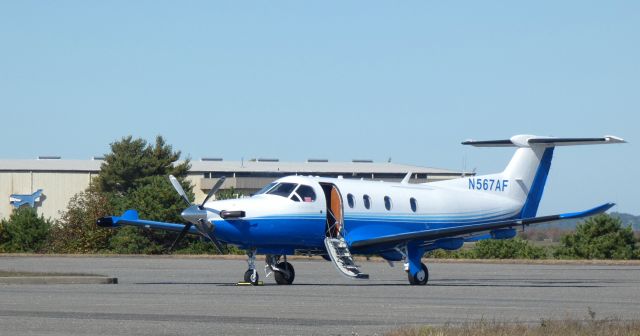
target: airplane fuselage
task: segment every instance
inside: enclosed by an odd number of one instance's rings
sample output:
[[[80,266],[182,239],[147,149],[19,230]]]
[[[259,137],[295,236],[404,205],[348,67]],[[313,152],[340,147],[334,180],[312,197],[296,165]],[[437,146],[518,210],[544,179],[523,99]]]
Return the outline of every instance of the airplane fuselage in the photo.
[[[482,180],[480,184],[481,193],[469,187],[472,180],[475,186],[475,177],[467,177],[449,181],[415,184],[301,176],[289,176],[277,180],[272,188],[283,183],[295,184],[294,189],[286,196],[266,192],[247,198],[208,202],[206,207],[224,210],[241,210],[246,212],[245,218],[226,220],[212,213],[209,219],[215,226],[215,232],[220,240],[245,248],[257,248],[263,253],[288,254],[293,250],[323,249],[327,226],[327,197],[322,185],[333,185],[339,190],[343,212],[344,235],[346,242],[422,230],[486,222],[512,218],[518,214],[522,205],[517,202],[503,196],[501,191],[493,189],[482,190]],[[315,196],[313,200],[295,199],[294,190],[299,184],[313,188]]]

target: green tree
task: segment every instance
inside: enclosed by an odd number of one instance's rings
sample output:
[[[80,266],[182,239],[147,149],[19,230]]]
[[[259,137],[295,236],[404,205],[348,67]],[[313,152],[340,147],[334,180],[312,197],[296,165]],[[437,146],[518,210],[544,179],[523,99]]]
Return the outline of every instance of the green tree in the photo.
[[[162,137],[158,136],[154,145],[147,144],[144,139],[134,139],[129,136],[111,144],[111,153],[107,154],[96,181],[98,188],[103,192],[109,194],[115,215],[120,214],[129,209],[137,209],[141,218],[165,222],[182,223],[183,221],[179,215],[186,206],[168,180],[168,174],[174,175],[181,183],[189,198],[193,200],[192,186],[185,178],[190,168],[190,164],[188,159],[179,164],[175,163],[180,157],[180,151],[173,151],[172,146],[168,145]],[[139,228],[118,229],[108,247],[116,253],[159,253],[170,245],[177,233],[170,232],[146,230]]]
[[[28,207],[21,207],[13,211],[8,220],[1,220],[0,225],[2,233],[0,243],[0,251],[7,252],[41,252],[46,245],[52,222],[42,216],[38,216],[35,209]]]
[[[621,219],[605,214],[601,214],[589,218],[583,222],[577,225],[575,233],[563,237],[561,241],[563,245],[554,252],[555,257],[564,258],[607,259],[631,259],[638,256],[638,252],[635,247],[635,240],[631,226],[623,227]]]
[[[136,209],[140,217],[151,220],[180,223],[184,220],[179,215],[186,207],[185,203],[180,197],[171,184],[167,176],[159,175],[155,175],[144,179],[144,183],[140,183],[136,188],[132,189],[127,193],[121,197],[116,197],[115,204],[116,211],[122,212],[128,209]],[[190,199],[193,199],[193,194],[189,185],[185,189]]]
[[[138,187],[131,190],[124,196],[118,197],[115,206],[117,213],[121,213],[128,209],[136,209],[141,218],[157,221],[176,223],[185,223],[180,214],[186,206],[172,186],[167,177],[156,175],[145,179],[145,183],[141,183]],[[125,230],[121,229],[110,246],[117,253],[161,253],[163,249],[167,249],[175,239],[178,233],[158,230],[150,230],[139,228],[129,228]],[[193,240],[185,238],[176,248],[186,246]],[[186,189],[189,196],[193,200],[193,195],[190,189]],[[143,245],[147,242],[148,246]]]
[[[51,232],[49,248],[52,252],[59,253],[89,253],[104,252],[109,249],[109,240],[114,234],[113,230],[101,228],[96,225],[96,219],[106,216],[112,215],[114,210],[108,194],[100,192],[94,187],[90,186],[86,191],[77,194],[70,200],[57,225],[54,225]]]
[[[105,155],[105,159],[96,182],[100,190],[104,192],[112,192],[122,194],[147,183],[149,178],[156,176],[162,176],[173,175],[180,180],[184,180],[190,168],[189,158],[180,164],[174,164],[181,156],[181,151],[173,151],[173,147],[167,144],[162,136],[156,136],[155,145],[148,144],[144,139],[133,139],[131,135],[111,144],[111,153]]]
[[[174,239],[175,233],[160,232],[131,227],[112,230],[96,227],[96,220],[102,216],[119,215],[129,208],[138,210],[142,218],[160,221],[182,223],[179,214],[186,207],[169,182],[167,175],[171,174],[177,177],[190,198],[193,199],[192,186],[185,178],[191,166],[188,159],[181,163],[176,163],[182,153],[171,148],[160,135],[152,145],[142,139],[134,139],[131,135],[111,144],[111,152],[106,155],[99,174],[88,189],[74,197],[69,203],[59,225],[54,228],[50,245],[52,251],[63,253],[107,252],[112,251],[120,253],[158,253]]]

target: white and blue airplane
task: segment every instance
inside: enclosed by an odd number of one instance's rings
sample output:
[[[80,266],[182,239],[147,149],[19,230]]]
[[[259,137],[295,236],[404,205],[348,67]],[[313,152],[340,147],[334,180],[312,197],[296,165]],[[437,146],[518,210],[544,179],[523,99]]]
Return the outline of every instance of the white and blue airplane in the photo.
[[[604,212],[612,207],[614,203],[607,203],[585,211],[536,217],[551,163],[555,146],[624,143],[623,139],[613,136],[597,138],[558,138],[527,135],[518,135],[506,140],[478,141],[466,141],[461,144],[479,147],[517,147],[515,153],[505,169],[500,173],[418,184],[409,184],[410,171],[400,183],[306,176],[290,176],[281,178],[269,184],[251,197],[231,200],[209,201],[225,179],[220,179],[201,204],[191,204],[180,184],[174,177],[169,176],[173,186],[188,206],[181,214],[186,224],[157,222],[139,219],[136,210],[128,210],[123,215],[100,218],[96,223],[102,227],[116,227],[127,225],[180,232],[174,244],[188,233],[201,235],[210,240],[222,251],[222,242],[247,250],[248,267],[243,280],[257,285],[259,277],[255,264],[256,254],[266,254],[266,277],[273,273],[277,284],[292,284],[295,277],[294,267],[287,261],[287,256],[295,254],[319,255],[332,262],[340,273],[352,279],[364,279],[368,278],[354,262],[352,254],[379,255],[393,265],[393,261],[403,261],[410,285],[425,285],[428,281],[428,268],[421,260],[425,252],[440,248],[448,250],[459,249],[466,242],[484,239],[507,239],[516,236],[516,228],[560,219],[585,217]]]
[[[14,206],[15,208],[19,208],[23,206],[23,205],[27,205],[32,208],[36,208],[35,207],[37,203],[41,202],[42,198],[43,189],[39,189],[31,194],[14,194],[10,195],[10,204]]]

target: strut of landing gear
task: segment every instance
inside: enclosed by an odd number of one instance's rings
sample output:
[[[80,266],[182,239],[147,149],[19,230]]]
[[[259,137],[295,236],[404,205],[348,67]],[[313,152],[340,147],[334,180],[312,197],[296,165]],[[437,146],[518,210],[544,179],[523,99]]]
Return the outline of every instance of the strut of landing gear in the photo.
[[[245,272],[244,277],[244,281],[253,285],[259,285],[259,278],[258,273],[255,268],[256,249],[251,249],[247,250],[247,254],[248,258],[247,262],[248,264],[248,270]]]
[[[425,249],[414,246],[409,246],[406,244],[401,246],[396,247],[395,250],[401,254],[403,258],[405,272],[407,272],[408,280],[410,285],[426,285],[429,278],[429,274],[427,266],[420,261]],[[411,265],[413,265],[413,270],[411,269]],[[418,268],[418,262],[420,266]]]
[[[268,277],[273,271],[274,277],[278,285],[289,285],[293,283],[295,277],[295,273],[294,269],[292,265],[286,261],[286,255],[283,256],[285,261],[279,262],[281,255],[266,255],[266,261],[267,265],[265,267],[266,276]]]

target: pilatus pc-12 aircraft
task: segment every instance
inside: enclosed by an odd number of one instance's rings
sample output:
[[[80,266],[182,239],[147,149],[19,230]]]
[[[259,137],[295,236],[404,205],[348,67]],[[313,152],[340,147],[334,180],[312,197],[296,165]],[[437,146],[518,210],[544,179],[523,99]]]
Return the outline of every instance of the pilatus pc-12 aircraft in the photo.
[[[500,173],[418,184],[409,184],[410,171],[400,183],[306,176],[290,176],[281,178],[269,184],[251,197],[231,200],[209,201],[222,184],[223,179],[219,180],[201,204],[191,204],[178,181],[170,175],[173,186],[188,206],[181,214],[186,224],[157,222],[139,219],[136,210],[128,210],[123,215],[100,218],[96,223],[102,227],[116,227],[128,225],[179,232],[176,243],[188,233],[205,236],[222,251],[224,242],[248,251],[248,269],[244,275],[245,281],[257,284],[259,278],[255,263],[257,253],[266,255],[266,277],[273,273],[277,284],[286,285],[294,283],[295,271],[286,256],[298,253],[322,256],[331,261],[339,272],[352,279],[368,279],[351,257],[355,254],[378,255],[390,262],[403,261],[410,285],[426,285],[428,280],[428,268],[421,260],[426,251],[437,249],[457,250],[466,242],[487,239],[507,239],[516,236],[516,228],[566,218],[579,218],[604,212],[615,204],[607,203],[585,211],[536,217],[537,212],[549,171],[555,146],[624,143],[623,139],[613,136],[597,138],[558,138],[524,135],[518,135],[506,140],[480,141],[466,141],[462,144],[480,147],[516,147],[515,153],[505,169]]]

